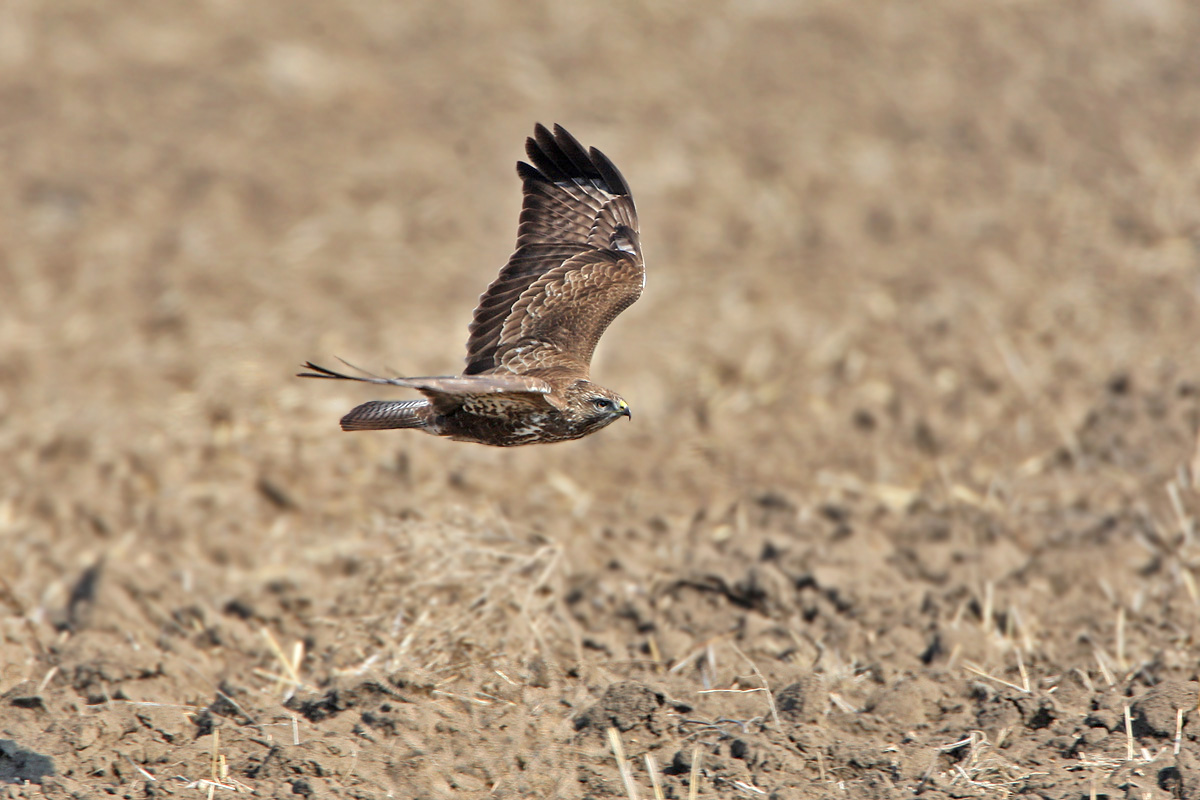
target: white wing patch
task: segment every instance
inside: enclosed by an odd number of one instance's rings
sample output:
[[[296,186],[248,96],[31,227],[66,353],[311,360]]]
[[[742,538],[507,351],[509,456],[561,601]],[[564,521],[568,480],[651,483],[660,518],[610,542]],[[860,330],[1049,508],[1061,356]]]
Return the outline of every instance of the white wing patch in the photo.
[[[630,237],[618,233],[612,237],[611,246],[617,250],[634,256],[638,256],[636,245]]]

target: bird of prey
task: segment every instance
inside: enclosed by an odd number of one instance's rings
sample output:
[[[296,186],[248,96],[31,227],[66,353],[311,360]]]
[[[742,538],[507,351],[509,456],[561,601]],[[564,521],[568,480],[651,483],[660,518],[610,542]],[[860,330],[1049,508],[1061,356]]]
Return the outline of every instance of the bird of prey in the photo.
[[[596,148],[586,150],[560,125],[551,131],[539,124],[525,145],[530,163],[517,162],[517,174],[523,181],[523,203],[515,252],[481,298],[470,325],[465,370],[458,376],[388,378],[347,375],[307,362],[301,377],[353,380],[416,389],[425,399],[371,401],[355,407],[340,420],[344,431],[411,428],[456,440],[496,446],[511,446],[574,440],[592,433],[631,413],[625,399],[589,380],[590,363],[596,343],[615,317],[639,298],[643,290],[645,275],[635,208],[628,184],[610,160]]]

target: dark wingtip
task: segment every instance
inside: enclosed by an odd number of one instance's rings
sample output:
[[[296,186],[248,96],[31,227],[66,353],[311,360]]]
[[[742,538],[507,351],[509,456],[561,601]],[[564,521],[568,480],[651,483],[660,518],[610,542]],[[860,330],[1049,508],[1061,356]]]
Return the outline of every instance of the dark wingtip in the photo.
[[[592,146],[589,151],[590,159],[596,167],[606,187],[612,194],[621,195],[631,195],[631,189],[621,173],[609,158],[601,151]]]
[[[558,148],[569,155],[581,156],[586,159],[587,157],[587,152],[575,137],[561,125],[556,123],[554,126],[553,142]]]
[[[585,149],[575,137],[560,124],[553,125],[553,132],[541,123],[536,123],[533,136],[526,139],[526,153],[531,163],[518,162],[517,167],[518,176],[523,180],[538,180],[554,182],[571,181],[589,181],[615,195],[629,195],[630,191],[627,182],[608,158],[596,148]]]
[[[323,368],[314,364],[310,361],[306,361],[302,366],[303,368],[313,371],[296,373],[294,377],[319,378],[327,378],[330,376],[322,373],[328,372]]]
[[[530,160],[536,163],[544,158],[543,151],[546,146],[553,146],[554,138],[550,132],[544,125],[540,123],[535,123],[534,134],[526,139],[525,147],[526,153]]]
[[[327,379],[335,379],[345,377],[337,373],[315,364],[310,361],[306,361],[302,366],[307,369],[313,371],[309,372],[296,373],[296,377]]]
[[[544,180],[545,176],[535,167],[523,161],[517,161],[517,176],[523,180]]]

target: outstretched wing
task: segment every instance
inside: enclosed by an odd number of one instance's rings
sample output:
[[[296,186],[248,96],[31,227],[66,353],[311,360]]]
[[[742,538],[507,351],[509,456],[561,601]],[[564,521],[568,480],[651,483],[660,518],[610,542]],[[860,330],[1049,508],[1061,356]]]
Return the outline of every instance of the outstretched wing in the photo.
[[[481,299],[471,322],[465,375],[487,374],[500,368],[519,373],[541,368],[566,369],[585,377],[596,343],[610,322],[640,296],[645,281],[635,208],[627,183],[610,160],[594,147],[588,152],[560,125],[551,132],[539,124],[525,146],[532,164],[517,163],[524,194],[516,251]]]
[[[298,373],[299,377],[347,380],[417,389],[428,399],[435,413],[448,414],[466,406],[471,413],[493,416],[500,415],[515,407],[543,410],[554,408],[551,384],[532,376],[501,373],[497,374],[454,377],[384,378],[375,376],[356,376],[337,372],[306,361],[304,366],[313,372]],[[349,413],[348,419],[358,410],[379,409],[370,402]],[[342,427],[347,429],[345,420]]]

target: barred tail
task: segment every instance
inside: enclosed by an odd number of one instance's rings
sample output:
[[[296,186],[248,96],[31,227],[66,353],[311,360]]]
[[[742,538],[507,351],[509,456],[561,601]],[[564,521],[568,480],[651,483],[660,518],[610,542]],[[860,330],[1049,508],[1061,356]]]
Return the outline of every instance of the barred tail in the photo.
[[[417,428],[425,427],[429,406],[427,400],[407,400],[405,401],[371,401],[358,406],[346,414],[340,422],[343,431]]]

